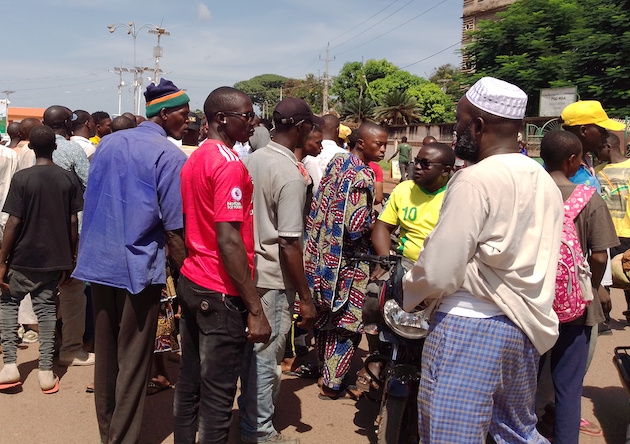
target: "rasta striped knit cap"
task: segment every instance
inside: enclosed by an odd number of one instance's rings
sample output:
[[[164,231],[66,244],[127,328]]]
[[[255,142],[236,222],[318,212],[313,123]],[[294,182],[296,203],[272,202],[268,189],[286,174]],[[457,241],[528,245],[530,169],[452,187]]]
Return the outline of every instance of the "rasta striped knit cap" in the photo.
[[[162,108],[173,108],[187,104],[190,100],[188,96],[184,91],[179,89],[170,81],[163,78],[160,81],[159,86],[152,83],[148,86],[144,94],[146,101],[146,117],[149,118],[158,114]]]

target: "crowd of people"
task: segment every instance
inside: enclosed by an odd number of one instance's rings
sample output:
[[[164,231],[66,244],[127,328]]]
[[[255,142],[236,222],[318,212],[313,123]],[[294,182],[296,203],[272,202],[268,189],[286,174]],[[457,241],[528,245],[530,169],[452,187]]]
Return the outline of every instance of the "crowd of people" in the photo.
[[[334,115],[315,116],[305,100],[289,97],[278,102],[270,122],[261,122],[248,95],[229,86],[216,89],[205,99],[203,117],[189,110],[189,96],[165,78],[145,89],[146,117],[126,113],[117,117],[54,105],[45,110],[43,121],[31,118],[9,124],[10,144],[0,147],[0,233],[0,323],[4,367],[0,371],[0,390],[11,390],[22,383],[17,364],[18,343],[28,337],[39,342],[39,384],[44,395],[61,390],[52,360],[63,366],[94,365],[93,389],[101,443],[138,442],[147,393],[174,387],[173,426],[175,443],[227,443],[239,379],[240,442],[300,442],[274,428],[274,406],[279,394],[284,359],[290,357],[287,373],[302,376],[293,363],[298,333],[312,330],[317,366],[307,371],[318,379],[320,400],[356,399],[379,386],[379,366],[357,373],[355,386],[348,371],[363,334],[368,284],[385,276],[388,270],[356,258],[360,254],[401,255],[406,274],[403,280],[405,310],[424,310],[431,320],[423,354],[418,403],[420,441],[424,443],[484,442],[488,435],[497,443],[578,442],[579,432],[601,434],[600,428],[580,418],[581,388],[601,323],[604,331],[610,306],[608,262],[630,246],[630,219],[626,205],[630,168],[613,133],[624,126],[608,118],[598,101],[580,101],[568,106],[561,115],[565,131],[550,131],[540,143],[544,167],[521,152],[520,134],[528,96],[518,86],[488,76],[475,83],[458,103],[453,147],[425,137],[415,157],[405,137],[389,160],[398,155],[401,179],[379,212],[383,198],[382,169],[389,135],[384,127],[367,120],[351,131]],[[178,349],[182,344],[178,381],[170,381],[157,352]],[[572,233],[581,271],[570,265],[562,272],[566,239]],[[583,285],[565,285],[575,274]],[[625,291],[629,310],[624,312],[630,323],[630,291]],[[375,351],[374,338],[367,337],[370,351]],[[594,168],[593,159],[607,163]]]

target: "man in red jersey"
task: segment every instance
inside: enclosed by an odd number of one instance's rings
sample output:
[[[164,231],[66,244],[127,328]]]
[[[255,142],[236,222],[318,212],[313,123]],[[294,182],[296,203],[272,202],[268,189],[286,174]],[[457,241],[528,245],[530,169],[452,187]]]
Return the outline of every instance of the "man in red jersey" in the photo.
[[[190,157],[182,169],[181,184],[187,253],[181,272],[177,293],[182,307],[181,333],[182,354],[179,378],[176,386],[174,406],[174,437],[176,443],[195,443],[197,428],[199,442],[227,442],[231,418],[231,412],[246,342],[265,342],[270,338],[271,330],[252,279],[254,251],[252,181],[246,169],[232,148],[236,141],[245,142],[252,134],[258,120],[249,97],[241,91],[228,87],[221,87],[211,92],[203,106],[208,122],[208,138]]]

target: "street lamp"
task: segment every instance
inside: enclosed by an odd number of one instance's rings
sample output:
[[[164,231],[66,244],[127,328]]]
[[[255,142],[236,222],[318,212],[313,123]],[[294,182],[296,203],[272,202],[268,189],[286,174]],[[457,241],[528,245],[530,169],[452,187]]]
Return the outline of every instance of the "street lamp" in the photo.
[[[157,29],[156,25],[146,24],[136,28],[135,22],[129,22],[129,24],[118,23],[108,25],[107,28],[110,33],[114,33],[116,29],[122,28],[126,30],[128,34],[133,37],[133,47],[134,51],[133,60],[133,67],[134,79],[133,83],[134,99],[134,114],[139,114],[140,95],[138,77],[138,70],[136,66],[136,38],[139,32],[144,29]]]

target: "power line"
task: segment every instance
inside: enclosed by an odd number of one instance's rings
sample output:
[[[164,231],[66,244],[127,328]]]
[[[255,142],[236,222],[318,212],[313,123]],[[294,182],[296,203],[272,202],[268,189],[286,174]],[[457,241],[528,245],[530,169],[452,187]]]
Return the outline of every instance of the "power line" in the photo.
[[[377,12],[361,22],[352,28],[336,36],[328,41],[333,41],[338,39],[348,34],[358,28],[372,19],[391,6],[400,0],[395,0]],[[320,54],[317,54],[306,66],[303,71],[305,71],[309,68],[316,62],[320,59]],[[328,49],[328,45],[327,47],[322,49],[322,51]]]
[[[352,51],[359,48],[380,38],[392,32],[424,15],[447,1],[448,0],[442,0],[433,6],[417,15],[384,33],[355,47],[345,51],[336,54],[336,56]]]
[[[54,76],[41,77],[27,78],[20,77],[19,79],[14,79],[8,78],[3,81],[9,82],[34,81],[56,79],[69,78],[78,77],[82,77],[86,75],[90,75],[101,74],[108,69],[103,69],[101,70],[94,70],[77,73],[74,73],[70,75],[66,74],[62,75]]]
[[[461,42],[459,41],[447,47],[422,59],[402,67],[399,69],[404,69],[426,60],[448,50],[449,49],[461,44]]]
[[[401,10],[407,6],[415,0],[411,0],[384,18],[374,24],[373,26],[375,26],[381,23]],[[350,41],[351,41],[368,31],[372,29],[373,28],[369,28],[352,37],[333,47],[332,49],[338,48],[338,47],[342,46]]]
[[[101,82],[106,79],[96,79],[98,80],[94,80],[83,82],[75,83],[67,85],[61,85],[49,86],[34,88],[19,88],[19,91],[35,91],[39,90],[56,89],[71,87],[88,84],[94,83]]]
[[[383,8],[365,20],[361,22],[352,28],[337,36],[329,40],[333,41],[348,34],[378,15],[379,14],[391,6],[399,1],[400,0],[394,0],[394,1]]]

